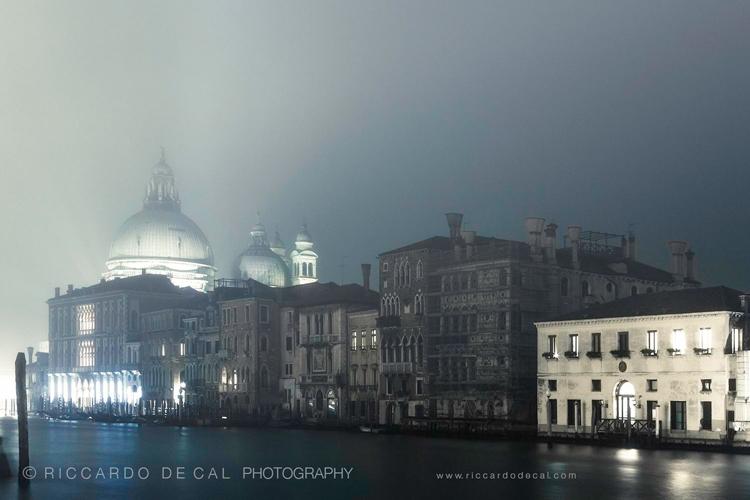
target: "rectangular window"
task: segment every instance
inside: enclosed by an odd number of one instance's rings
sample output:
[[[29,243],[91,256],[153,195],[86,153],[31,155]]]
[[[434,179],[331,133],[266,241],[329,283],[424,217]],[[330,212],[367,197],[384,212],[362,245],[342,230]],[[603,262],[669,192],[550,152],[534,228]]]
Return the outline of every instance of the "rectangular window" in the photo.
[[[81,340],[79,344],[79,367],[90,367],[94,366],[95,362],[95,345],[93,339],[89,339],[85,340]]]
[[[595,353],[600,353],[601,351],[601,334],[599,333],[592,333],[591,336],[591,351]]]
[[[360,344],[359,346],[360,350],[365,350],[366,348],[366,338],[367,338],[365,329],[361,331],[360,340]]]
[[[179,346],[179,350],[180,356],[185,356],[186,354],[186,345],[184,342],[180,342]]]
[[[422,395],[423,393],[423,379],[419,378],[417,379],[416,380],[416,395]]]
[[[504,311],[499,313],[499,317],[498,321],[500,330],[506,330],[507,328],[507,312]]]
[[[728,388],[729,392],[736,392],[736,378],[732,378],[728,379]]]
[[[712,346],[712,333],[711,328],[699,328],[698,348],[706,353],[710,353]]]
[[[650,392],[655,392],[658,390],[657,379],[648,379],[647,382],[647,391]]]
[[[701,406],[702,416],[700,422],[700,426],[701,430],[712,430],[712,403],[709,401],[702,401]]]
[[[685,336],[685,332],[681,329],[676,329],[673,331],[672,346],[672,354],[684,354],[686,347]]]
[[[551,424],[557,424],[557,400],[555,399],[549,399],[549,416]]]
[[[551,379],[549,380],[548,381],[548,390],[552,392],[557,391],[557,380]]]
[[[357,332],[355,331],[353,331],[351,335],[351,349],[352,351],[356,351],[357,349]]]
[[[287,336],[286,339],[286,350],[288,351],[292,351],[293,349],[293,345],[292,338],[291,336]]]
[[[370,348],[374,350],[377,349],[377,330],[375,329],[374,328],[371,332],[370,344]]]
[[[601,392],[601,380],[599,379],[592,379],[592,392]]]
[[[581,419],[581,407],[580,400],[568,400],[567,415],[567,425],[571,427],[576,426],[580,426],[582,422]]]
[[[711,390],[711,379],[701,379],[701,391],[704,392],[710,392]]]
[[[629,351],[629,332],[618,332],[618,351],[623,352]]]
[[[653,400],[648,400],[646,407],[646,417],[647,421],[652,422],[658,420],[657,409],[658,402]]]
[[[251,321],[250,320],[250,307],[249,305],[245,305],[244,309],[245,313],[244,321],[247,322]]]
[[[553,356],[557,355],[556,337],[555,335],[551,335],[549,336],[548,337],[548,353]]]
[[[260,323],[266,324],[269,323],[269,309],[267,305],[261,305],[260,308]]]
[[[684,431],[686,428],[686,401],[670,401],[670,430]]]
[[[579,351],[579,338],[578,334],[571,334],[569,337],[570,341],[569,344],[569,348],[570,352],[577,356]]]
[[[738,328],[732,328],[731,330],[730,353],[734,354],[735,353],[742,349],[742,329]]]
[[[658,331],[652,330],[647,332],[647,349],[654,353],[658,353]]]
[[[237,314],[237,307],[233,307],[232,312],[232,321],[235,325],[238,321]]]

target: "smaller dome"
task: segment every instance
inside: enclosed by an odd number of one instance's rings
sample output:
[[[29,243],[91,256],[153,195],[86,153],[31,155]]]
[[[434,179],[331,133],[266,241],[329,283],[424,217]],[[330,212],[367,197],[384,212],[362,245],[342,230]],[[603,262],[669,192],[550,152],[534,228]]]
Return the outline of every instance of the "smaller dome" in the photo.
[[[308,231],[307,224],[304,224],[302,228],[298,233],[296,237],[296,242],[312,242],[312,238]]]
[[[268,247],[256,246],[250,245],[238,258],[236,268],[239,273],[239,278],[244,280],[250,278],[272,287],[282,287],[287,285],[290,279],[288,267],[283,259]]]

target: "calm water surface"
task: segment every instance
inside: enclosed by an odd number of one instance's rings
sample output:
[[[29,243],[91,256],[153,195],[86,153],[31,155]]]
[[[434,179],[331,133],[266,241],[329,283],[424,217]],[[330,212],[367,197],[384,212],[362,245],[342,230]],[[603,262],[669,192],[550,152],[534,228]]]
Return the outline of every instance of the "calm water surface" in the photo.
[[[453,498],[479,494],[484,498],[664,498],[669,499],[750,498],[750,456],[692,452],[631,450],[557,444],[550,450],[544,445],[522,442],[492,442],[324,431],[160,427],[86,422],[52,422],[32,418],[30,425],[31,463],[38,471],[27,493],[18,490],[15,480],[0,480],[0,498],[183,498],[406,498]],[[354,467],[350,480],[284,480],[242,479],[242,467],[283,467]],[[41,479],[44,467],[74,467],[79,471],[81,467],[148,468],[149,479]],[[510,473],[575,474],[576,479],[535,479],[523,480],[499,479],[437,479],[439,473]],[[17,465],[17,436],[15,419],[0,419],[3,449],[14,470]],[[163,466],[176,475],[177,467],[184,467],[186,479],[162,479]],[[208,474],[213,467],[218,477],[194,479],[193,472]]]

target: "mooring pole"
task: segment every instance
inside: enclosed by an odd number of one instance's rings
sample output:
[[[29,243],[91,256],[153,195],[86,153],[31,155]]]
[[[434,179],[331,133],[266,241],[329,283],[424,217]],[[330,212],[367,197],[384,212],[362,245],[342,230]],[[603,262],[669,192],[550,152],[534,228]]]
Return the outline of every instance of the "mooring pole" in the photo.
[[[28,420],[27,413],[26,374],[26,360],[23,352],[18,352],[15,364],[16,388],[17,401],[16,406],[18,417],[18,432],[19,454],[18,479],[21,487],[27,487],[29,484],[29,479],[24,476],[29,464]]]

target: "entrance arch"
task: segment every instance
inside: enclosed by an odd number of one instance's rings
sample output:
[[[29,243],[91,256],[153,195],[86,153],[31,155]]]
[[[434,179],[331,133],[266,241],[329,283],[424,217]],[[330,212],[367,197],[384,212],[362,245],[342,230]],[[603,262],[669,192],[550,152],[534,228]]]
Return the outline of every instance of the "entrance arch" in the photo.
[[[632,383],[625,381],[621,381],[617,386],[615,390],[615,417],[618,419],[631,421],[636,419],[636,399],[635,388]]]

